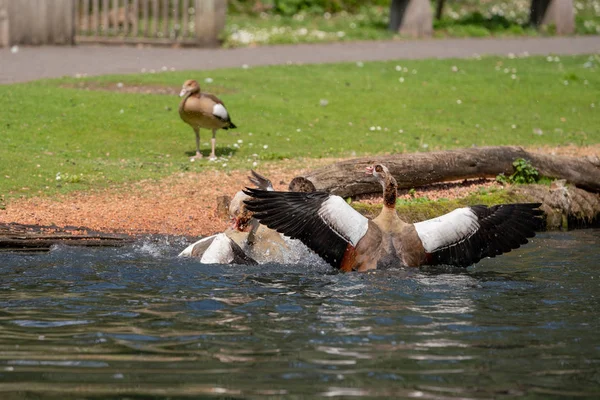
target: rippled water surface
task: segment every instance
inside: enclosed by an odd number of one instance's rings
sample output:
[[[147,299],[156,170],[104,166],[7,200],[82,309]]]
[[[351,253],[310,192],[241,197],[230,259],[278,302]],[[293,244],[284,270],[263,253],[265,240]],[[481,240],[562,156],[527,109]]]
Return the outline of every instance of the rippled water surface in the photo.
[[[0,398],[179,398],[222,397],[239,398],[338,396],[426,398],[600,398],[600,229],[561,233],[542,233],[520,251],[484,261],[466,270],[426,269],[415,271],[389,270],[366,274],[338,274],[322,266],[201,266],[196,262],[175,257],[186,243],[168,238],[147,239],[129,247],[117,249],[56,248],[51,253],[32,255],[0,254]]]

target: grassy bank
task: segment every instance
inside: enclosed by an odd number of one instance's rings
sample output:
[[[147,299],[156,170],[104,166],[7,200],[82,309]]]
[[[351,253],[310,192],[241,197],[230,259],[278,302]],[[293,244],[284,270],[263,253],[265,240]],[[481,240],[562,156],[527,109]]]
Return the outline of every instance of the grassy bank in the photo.
[[[489,145],[586,145],[600,142],[598,105],[600,57],[596,56],[560,57],[519,57],[512,58],[489,58],[462,60],[434,60],[245,68],[201,72],[165,72],[77,79],[73,78],[0,86],[0,108],[3,112],[0,142],[0,193],[4,199],[104,187],[130,181],[168,176],[179,171],[201,171],[208,168],[230,169],[258,167],[264,161],[291,158],[353,157],[363,155]],[[198,78],[204,89],[220,96],[227,105],[239,130],[218,132],[217,139],[218,162],[202,161],[191,163],[188,156],[194,153],[193,131],[177,116],[178,88],[188,78]],[[203,152],[208,153],[209,131],[201,131]]]

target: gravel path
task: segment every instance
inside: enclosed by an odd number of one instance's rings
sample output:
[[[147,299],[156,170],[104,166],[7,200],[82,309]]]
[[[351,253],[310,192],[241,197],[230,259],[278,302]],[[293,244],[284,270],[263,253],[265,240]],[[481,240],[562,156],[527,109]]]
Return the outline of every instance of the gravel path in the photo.
[[[527,52],[532,55],[559,54],[585,54],[600,53],[600,36],[582,36],[582,37],[455,39],[412,40],[269,46],[250,48],[228,49],[155,48],[149,47],[144,48],[109,46],[19,47],[16,53],[7,48],[0,49],[0,84],[4,84],[80,74],[92,75],[138,73],[144,68],[159,70],[164,67],[180,70],[200,70],[233,67],[238,67],[244,64],[251,66],[293,63],[324,63],[350,61],[365,61],[399,59],[446,58],[464,58],[476,54],[503,55]]]

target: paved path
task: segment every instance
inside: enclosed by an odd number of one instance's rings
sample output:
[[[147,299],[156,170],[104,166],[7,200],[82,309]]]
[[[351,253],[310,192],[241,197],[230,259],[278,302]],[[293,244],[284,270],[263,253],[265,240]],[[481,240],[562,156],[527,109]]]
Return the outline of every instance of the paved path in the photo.
[[[193,49],[116,47],[104,46],[44,47],[21,47],[15,54],[9,49],[0,49],[0,84],[28,81],[43,78],[70,76],[81,74],[96,75],[122,73],[139,73],[144,68],[158,70],[164,67],[180,70],[198,70],[231,67],[284,64],[289,63],[325,63],[332,62],[432,58],[463,58],[478,54],[504,55],[527,52],[532,55],[559,54],[583,54],[600,53],[600,36],[595,36],[576,37],[485,39],[455,39],[361,42],[325,44],[274,46],[234,49]]]

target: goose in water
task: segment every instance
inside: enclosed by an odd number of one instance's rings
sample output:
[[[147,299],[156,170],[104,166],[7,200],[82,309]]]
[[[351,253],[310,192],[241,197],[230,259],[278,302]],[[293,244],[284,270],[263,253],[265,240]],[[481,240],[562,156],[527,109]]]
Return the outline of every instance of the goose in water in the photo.
[[[360,271],[397,266],[416,267],[423,265],[445,264],[466,267],[486,257],[493,257],[510,251],[528,243],[527,239],[535,236],[535,229],[540,227],[542,211],[537,203],[506,204],[489,207],[481,205],[460,208],[439,217],[413,224],[401,220],[396,212],[397,182],[384,165],[376,164],[367,168],[367,174],[373,175],[381,184],[383,189],[383,207],[379,215],[371,220],[358,213],[341,197],[324,192],[303,193],[268,191],[257,189],[245,189],[245,193],[253,198],[245,201],[247,208],[260,223],[287,236],[301,241],[331,265],[343,271]]]
[[[229,212],[232,222],[231,227],[222,233],[204,238],[190,245],[179,254],[178,256],[200,258],[201,263],[235,264],[280,263],[295,263],[306,258],[313,259],[315,255],[299,241],[283,237],[281,234],[262,225],[253,217],[253,213],[248,210],[244,201],[251,198],[240,190],[234,197],[230,203]],[[274,191],[271,181],[255,171],[251,170],[252,176],[247,178],[258,188],[265,191]]]

